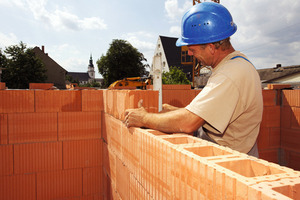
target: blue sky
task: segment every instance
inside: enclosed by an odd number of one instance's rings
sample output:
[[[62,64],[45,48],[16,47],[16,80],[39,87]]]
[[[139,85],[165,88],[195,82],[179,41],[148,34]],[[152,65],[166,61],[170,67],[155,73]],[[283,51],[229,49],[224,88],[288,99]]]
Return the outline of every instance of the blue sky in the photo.
[[[18,44],[22,40],[28,47],[45,46],[45,51],[59,64],[69,72],[86,72],[91,53],[96,67],[96,62],[103,54],[105,55],[113,39],[124,39],[128,41],[142,53],[151,65],[157,39],[159,35],[174,37],[180,37],[180,23],[183,15],[192,5],[192,0],[129,0],[125,1],[117,0],[113,1],[101,0],[50,0],[0,0],[0,47],[3,51],[7,46]],[[240,50],[248,56],[257,68],[270,68],[281,62],[282,66],[295,65],[300,65],[300,1],[290,0],[221,0],[221,4],[227,7],[238,27],[238,31],[233,35],[231,40],[236,50]]]

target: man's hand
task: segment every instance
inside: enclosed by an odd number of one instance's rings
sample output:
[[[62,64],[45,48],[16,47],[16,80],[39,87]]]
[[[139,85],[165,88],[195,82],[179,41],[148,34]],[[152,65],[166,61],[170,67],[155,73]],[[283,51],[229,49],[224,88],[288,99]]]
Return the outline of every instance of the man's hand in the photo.
[[[138,108],[136,109],[129,109],[125,111],[125,118],[124,122],[127,127],[143,127],[143,120],[144,116],[148,113],[142,105],[143,101],[142,98],[138,103]]]

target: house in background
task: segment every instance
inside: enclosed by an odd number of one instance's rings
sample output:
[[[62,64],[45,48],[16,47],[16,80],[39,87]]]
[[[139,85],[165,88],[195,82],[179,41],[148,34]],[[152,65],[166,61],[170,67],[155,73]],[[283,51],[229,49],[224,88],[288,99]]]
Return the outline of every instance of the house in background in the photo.
[[[157,42],[154,54],[154,56],[161,56],[161,60],[162,72],[169,72],[170,67],[179,67],[186,74],[188,79],[192,82],[192,57],[188,56],[187,51],[182,53],[181,48],[176,46],[176,42],[178,38],[169,37],[163,36],[159,36]],[[151,72],[153,71],[153,67],[152,65],[150,70]]]
[[[34,47],[33,50],[34,51],[36,56],[43,62],[47,71],[46,73],[47,77],[46,83],[53,83],[55,87],[59,88],[60,89],[64,89],[66,88],[65,81],[65,77],[67,73],[67,71],[57,63],[50,57],[49,58],[48,53],[45,53],[45,48],[43,45],[41,50],[39,47]]]
[[[300,65],[287,66],[283,67],[282,68],[281,64],[277,64],[277,66],[273,68],[261,69],[257,70],[260,76],[261,81],[262,83],[262,87],[264,88],[269,84],[288,84],[292,86],[294,88],[300,88]]]
[[[104,81],[103,80],[102,78],[95,78],[95,72],[93,62],[92,56],[91,54],[88,67],[88,71],[86,72],[68,72],[67,75],[72,77],[73,80],[79,82],[79,84],[83,84],[92,83],[94,81],[99,82],[100,84]]]

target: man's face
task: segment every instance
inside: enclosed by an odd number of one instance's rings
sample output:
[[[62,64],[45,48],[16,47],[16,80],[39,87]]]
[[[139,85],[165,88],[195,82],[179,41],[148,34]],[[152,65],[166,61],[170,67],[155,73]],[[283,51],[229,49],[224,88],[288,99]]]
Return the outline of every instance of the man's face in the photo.
[[[189,45],[188,48],[188,55],[190,56],[194,56],[197,60],[201,62],[201,64],[206,66],[210,66],[210,53],[207,47],[207,45]]]

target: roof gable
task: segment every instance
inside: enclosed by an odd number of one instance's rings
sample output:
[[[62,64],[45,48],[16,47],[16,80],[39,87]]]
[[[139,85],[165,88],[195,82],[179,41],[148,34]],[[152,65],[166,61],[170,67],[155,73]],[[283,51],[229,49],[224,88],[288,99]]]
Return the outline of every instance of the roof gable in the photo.
[[[169,66],[181,66],[181,47],[177,47],[176,44],[176,42],[178,38],[169,37],[163,36],[159,36],[164,50],[167,61]]]

